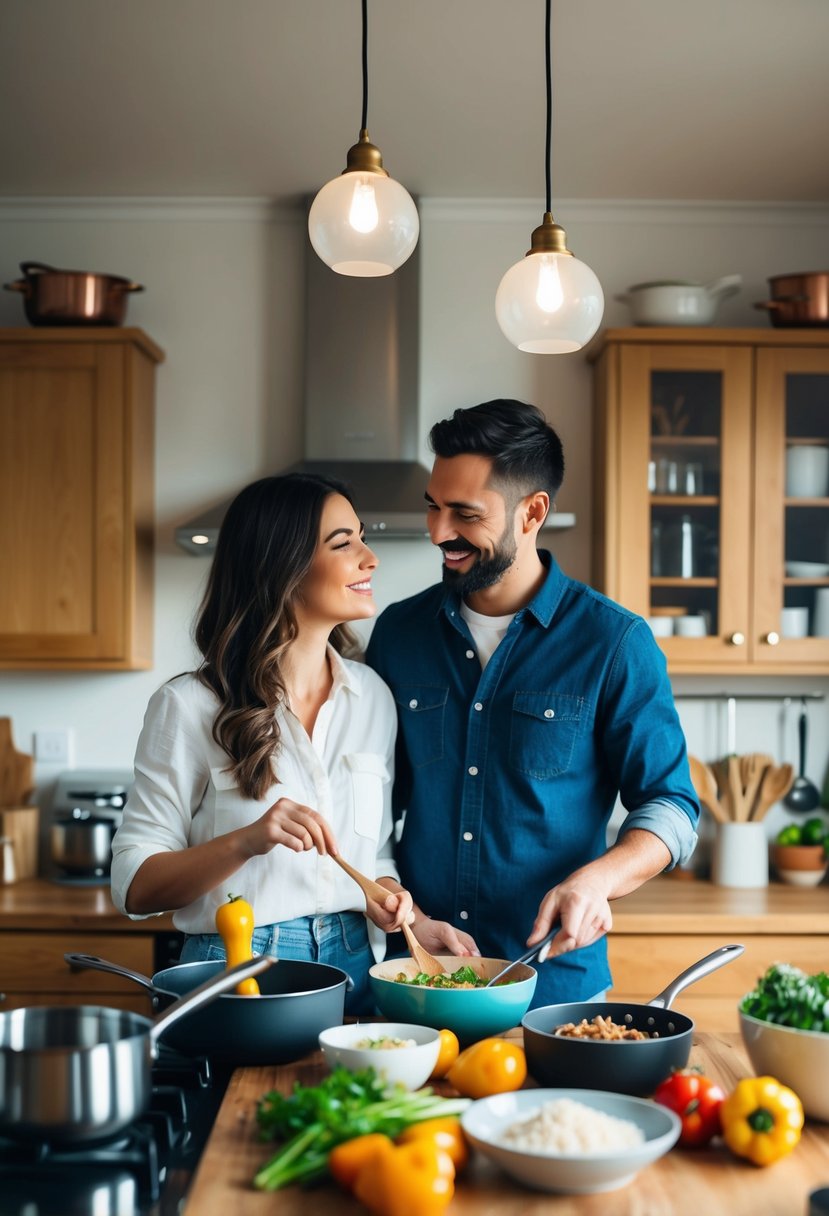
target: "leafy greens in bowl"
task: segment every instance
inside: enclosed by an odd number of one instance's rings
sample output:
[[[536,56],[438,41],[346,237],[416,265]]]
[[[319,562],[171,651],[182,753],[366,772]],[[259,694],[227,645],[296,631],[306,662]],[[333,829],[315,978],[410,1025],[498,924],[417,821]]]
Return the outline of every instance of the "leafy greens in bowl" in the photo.
[[[811,976],[800,969],[789,964],[777,963],[770,967],[759,980],[757,986],[741,999],[740,1011],[754,1018],[797,1029],[829,1033],[829,974],[821,972]]]

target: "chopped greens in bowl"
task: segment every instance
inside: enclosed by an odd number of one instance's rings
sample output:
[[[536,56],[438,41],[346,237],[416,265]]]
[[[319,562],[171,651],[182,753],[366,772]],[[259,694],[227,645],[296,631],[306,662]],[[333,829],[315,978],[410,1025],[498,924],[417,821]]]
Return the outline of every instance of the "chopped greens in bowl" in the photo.
[[[802,970],[789,964],[778,963],[771,966],[759,980],[756,987],[742,998],[739,1008],[742,1013],[761,1020],[797,1029],[829,1033],[829,974],[822,971],[810,976]]]
[[[423,972],[410,976],[401,971],[394,977],[396,982],[415,986],[450,989],[454,988],[485,987],[488,980],[478,975],[471,965],[463,965],[453,972],[432,976]]]

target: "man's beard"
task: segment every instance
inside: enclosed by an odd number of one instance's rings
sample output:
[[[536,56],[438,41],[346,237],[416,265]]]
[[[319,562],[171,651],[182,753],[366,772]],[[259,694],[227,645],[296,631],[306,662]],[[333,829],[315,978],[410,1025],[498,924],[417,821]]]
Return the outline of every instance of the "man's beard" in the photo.
[[[443,566],[443,581],[460,595],[464,597],[495,585],[514,562],[517,550],[515,539],[510,531],[506,528],[491,557],[484,558],[480,554],[480,550],[466,542],[460,545],[457,541],[440,545],[441,550],[456,551],[460,548],[468,548],[478,556],[468,571],[464,572]]]

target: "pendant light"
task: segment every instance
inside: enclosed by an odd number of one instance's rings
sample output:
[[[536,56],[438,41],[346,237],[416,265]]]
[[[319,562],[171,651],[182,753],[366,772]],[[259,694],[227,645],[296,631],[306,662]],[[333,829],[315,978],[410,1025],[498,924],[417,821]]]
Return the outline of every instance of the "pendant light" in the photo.
[[[565,230],[554,222],[551,210],[551,141],[552,119],[551,30],[551,0],[546,0],[545,34],[547,102],[546,135],[546,208],[541,225],[532,232],[531,248],[522,260],[511,267],[502,278],[497,291],[495,305],[498,324],[511,343],[523,351],[545,354],[564,353],[578,350],[595,334],[601,322],[604,306],[602,288],[594,272],[567,249]]]
[[[359,277],[376,277],[390,274],[406,261],[415,248],[419,233],[419,218],[414,202],[403,186],[388,175],[378,148],[370,142],[367,126],[368,72],[367,67],[367,0],[362,0],[362,66],[363,94],[361,128],[358,142],[348,150],[346,167],[341,175],[325,184],[314,199],[309,214],[309,234],[312,246],[323,262],[340,274]]]

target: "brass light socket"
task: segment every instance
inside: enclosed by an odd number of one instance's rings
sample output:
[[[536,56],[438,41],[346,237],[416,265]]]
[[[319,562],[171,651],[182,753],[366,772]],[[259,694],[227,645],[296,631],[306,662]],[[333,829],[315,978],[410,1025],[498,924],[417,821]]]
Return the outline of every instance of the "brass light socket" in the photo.
[[[555,223],[551,212],[545,212],[543,218],[542,225],[534,229],[531,236],[531,248],[525,256],[541,253],[552,253],[573,256],[572,252],[566,248],[566,232],[561,226]]]
[[[360,131],[359,141],[348,150],[346,167],[343,173],[358,172],[389,176],[383,165],[382,156],[379,149],[370,142],[369,134],[365,128]]]

